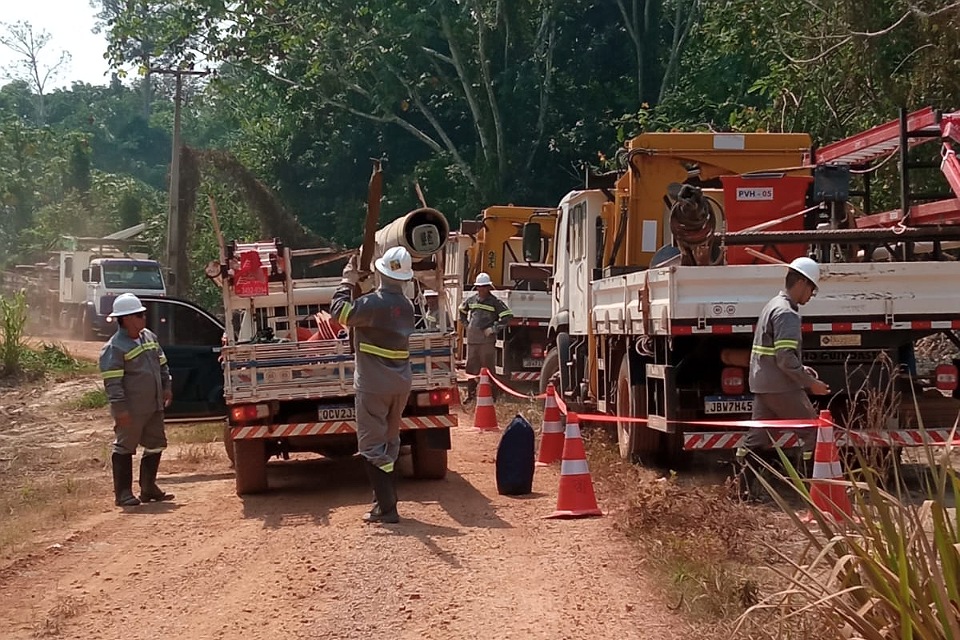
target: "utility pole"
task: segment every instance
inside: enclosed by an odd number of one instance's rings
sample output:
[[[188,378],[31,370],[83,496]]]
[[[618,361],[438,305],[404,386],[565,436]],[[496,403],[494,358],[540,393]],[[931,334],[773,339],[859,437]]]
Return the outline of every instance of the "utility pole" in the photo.
[[[187,292],[187,256],[181,254],[181,249],[187,246],[185,239],[189,228],[183,217],[179,201],[180,161],[181,141],[181,101],[183,76],[206,76],[211,72],[185,69],[150,68],[150,73],[175,76],[176,85],[171,167],[170,172],[169,199],[166,251],[166,266],[173,277],[167,284],[168,295],[177,296]]]

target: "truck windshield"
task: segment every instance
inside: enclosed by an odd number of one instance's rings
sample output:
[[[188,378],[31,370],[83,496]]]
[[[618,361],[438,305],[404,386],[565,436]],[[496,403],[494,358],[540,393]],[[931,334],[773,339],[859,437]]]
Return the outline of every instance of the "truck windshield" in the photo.
[[[152,290],[164,290],[164,285],[158,265],[149,263],[105,263],[103,267],[103,278],[105,286],[109,288]]]

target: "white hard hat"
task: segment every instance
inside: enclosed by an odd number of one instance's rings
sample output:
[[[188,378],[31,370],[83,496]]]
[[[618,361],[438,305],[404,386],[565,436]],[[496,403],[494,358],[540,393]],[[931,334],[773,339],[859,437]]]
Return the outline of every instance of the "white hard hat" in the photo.
[[[412,258],[408,251],[404,247],[399,246],[388,249],[383,256],[375,261],[375,267],[381,274],[392,279],[403,281],[410,281],[413,277],[412,262]]]
[[[795,259],[789,264],[789,268],[799,273],[805,277],[813,284],[815,288],[819,288],[820,270],[819,265],[812,259],[805,257],[800,257]]]
[[[113,305],[113,312],[107,317],[116,318],[146,311],[146,309],[139,298],[135,295],[130,293],[124,293],[115,298]]]
[[[482,272],[478,274],[475,283],[474,281],[474,286],[493,286],[492,281],[488,273]]]

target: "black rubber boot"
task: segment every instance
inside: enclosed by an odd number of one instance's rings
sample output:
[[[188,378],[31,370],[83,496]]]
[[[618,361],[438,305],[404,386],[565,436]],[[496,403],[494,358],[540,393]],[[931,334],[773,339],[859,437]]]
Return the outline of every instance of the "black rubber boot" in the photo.
[[[139,482],[141,489],[140,500],[145,503],[152,501],[166,501],[174,499],[174,495],[163,492],[156,484],[156,479],[159,467],[161,457],[160,453],[144,455],[141,460]]]
[[[364,465],[375,494],[375,502],[370,512],[363,517],[364,521],[371,523],[399,523],[399,518],[396,507],[397,503],[395,484],[395,472],[386,472],[365,460]]]
[[[122,454],[114,452],[111,459],[112,465],[112,470],[115,494],[115,506],[136,506],[141,504],[141,501],[135,497],[132,491],[132,468],[133,466],[132,455],[128,454]]]

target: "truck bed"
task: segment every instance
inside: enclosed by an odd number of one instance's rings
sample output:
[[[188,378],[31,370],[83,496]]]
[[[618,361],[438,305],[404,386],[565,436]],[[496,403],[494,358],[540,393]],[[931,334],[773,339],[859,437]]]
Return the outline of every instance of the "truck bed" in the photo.
[[[520,320],[547,320],[552,316],[551,294],[546,291],[495,290],[494,295],[506,304],[513,314],[514,318]]]
[[[263,402],[273,400],[304,400],[353,396],[354,357],[347,340],[331,340],[329,341],[247,344],[224,347],[222,352],[224,371],[224,396],[228,405],[246,402]],[[422,333],[410,337],[410,351],[413,374],[413,390],[428,390],[454,387],[456,383],[452,334]]]
[[[765,304],[784,285],[785,265],[730,265],[714,267],[676,266],[642,271],[593,281],[591,288],[594,327],[597,334],[654,335],[680,335],[694,333],[726,333],[749,332]],[[951,285],[960,279],[960,262],[910,262],[906,263],[843,263],[822,265],[819,292],[802,310],[805,323],[814,331],[842,331],[876,329],[960,329],[960,288]]]

